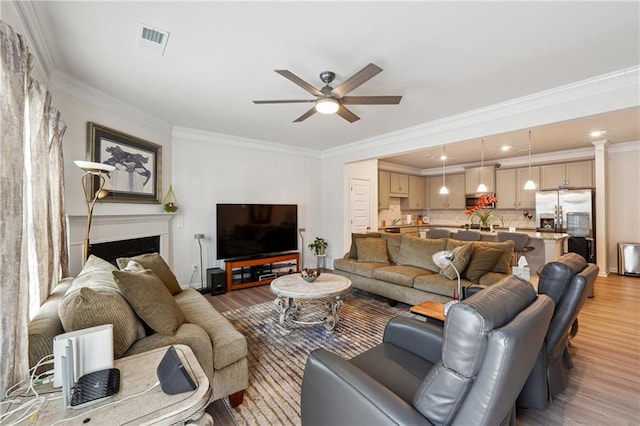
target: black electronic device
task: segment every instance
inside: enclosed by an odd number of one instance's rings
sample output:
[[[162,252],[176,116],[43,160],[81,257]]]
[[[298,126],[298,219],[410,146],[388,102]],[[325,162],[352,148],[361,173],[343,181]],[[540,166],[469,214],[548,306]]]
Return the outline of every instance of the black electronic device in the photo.
[[[217,295],[226,293],[225,271],[219,268],[208,268],[207,271],[207,288],[211,290],[211,295]]]
[[[293,204],[217,204],[216,209],[216,250],[218,259],[226,259],[265,256],[298,250],[297,205]]]
[[[109,368],[86,374],[80,377],[78,381],[74,384],[71,397],[70,406],[75,409],[83,407],[87,405],[99,402],[118,393],[120,388],[120,371],[116,368]]]
[[[160,385],[165,394],[172,395],[195,390],[196,386],[177,353],[174,346],[170,346],[161,361],[157,368],[157,373]]]

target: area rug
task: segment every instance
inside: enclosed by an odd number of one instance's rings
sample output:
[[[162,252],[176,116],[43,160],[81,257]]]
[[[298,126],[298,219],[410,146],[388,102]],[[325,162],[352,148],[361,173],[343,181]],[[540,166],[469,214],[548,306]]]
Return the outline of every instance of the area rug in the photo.
[[[390,306],[380,299],[371,296],[363,292],[355,291],[344,297],[344,304],[340,311],[340,321],[333,333],[327,332],[322,325],[296,325],[290,332],[279,324],[275,305],[269,302],[225,312],[224,316],[242,333],[247,337],[248,343],[249,385],[241,405],[231,410],[238,425],[300,425],[300,392],[305,363],[310,352],[317,348],[324,348],[345,358],[349,359],[380,343],[387,320],[399,315],[411,316],[407,305]]]

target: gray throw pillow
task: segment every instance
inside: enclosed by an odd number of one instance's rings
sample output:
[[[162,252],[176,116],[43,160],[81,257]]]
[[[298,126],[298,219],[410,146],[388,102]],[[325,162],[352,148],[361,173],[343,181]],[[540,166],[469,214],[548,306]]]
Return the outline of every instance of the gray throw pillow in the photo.
[[[464,274],[468,280],[477,283],[483,275],[491,270],[503,254],[502,250],[482,245],[474,245],[470,259]]]
[[[142,272],[118,271],[112,272],[115,281],[129,303],[136,313],[150,328],[159,333],[172,336],[185,320],[184,315],[177,303],[159,278],[150,269]]]
[[[118,258],[117,261],[118,265],[121,270],[125,269],[131,259],[141,265],[146,269],[149,269],[153,271],[166,287],[172,295],[176,295],[182,291],[177,279],[163,258],[157,253],[151,253],[137,256],[130,258]]]
[[[357,245],[356,241],[360,238],[380,238],[381,234],[376,232],[372,232],[370,233],[352,233],[352,242],[349,254],[349,258],[356,259],[358,258]]]

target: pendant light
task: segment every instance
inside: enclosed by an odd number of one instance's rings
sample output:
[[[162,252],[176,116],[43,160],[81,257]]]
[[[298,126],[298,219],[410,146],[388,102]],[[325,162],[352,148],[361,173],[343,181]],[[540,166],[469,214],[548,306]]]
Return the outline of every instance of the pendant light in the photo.
[[[441,157],[443,163],[442,168],[442,176],[443,184],[439,192],[440,195],[448,195],[449,191],[447,187],[446,188],[445,175],[445,170],[446,156],[445,147],[443,147],[443,153]]]
[[[531,175],[531,131],[529,131],[528,151],[529,169],[529,174],[528,179],[525,184],[524,187],[525,190],[534,190],[536,189],[536,185],[534,181],[532,180]]]
[[[477,188],[477,193],[484,193],[488,192],[488,190],[485,184],[484,185],[483,176],[484,166],[483,162],[484,156],[484,139],[482,139],[481,146],[481,174],[480,183]]]

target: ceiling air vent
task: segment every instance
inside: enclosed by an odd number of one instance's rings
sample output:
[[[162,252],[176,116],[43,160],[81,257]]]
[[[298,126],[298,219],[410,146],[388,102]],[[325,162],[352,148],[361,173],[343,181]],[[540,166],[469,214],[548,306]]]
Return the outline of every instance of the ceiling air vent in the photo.
[[[165,50],[169,35],[169,32],[155,28],[149,26],[141,23],[138,24],[137,39],[137,46],[142,49],[159,55],[164,55]]]

